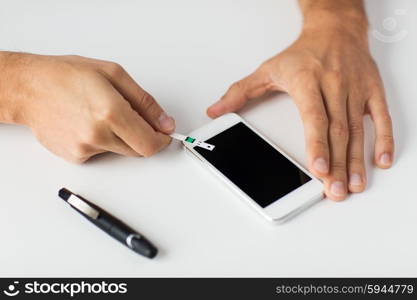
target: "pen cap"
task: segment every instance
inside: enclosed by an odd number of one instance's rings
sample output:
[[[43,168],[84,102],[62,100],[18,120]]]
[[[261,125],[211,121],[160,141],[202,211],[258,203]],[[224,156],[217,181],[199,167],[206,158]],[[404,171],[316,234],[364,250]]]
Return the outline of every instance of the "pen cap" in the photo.
[[[66,201],[67,201],[72,194],[70,191],[65,188],[61,188],[58,193],[59,197]]]
[[[156,247],[151,244],[148,240],[140,236],[139,238],[135,236],[131,239],[130,244],[132,250],[136,252],[149,258],[153,258],[157,255],[158,251]]]

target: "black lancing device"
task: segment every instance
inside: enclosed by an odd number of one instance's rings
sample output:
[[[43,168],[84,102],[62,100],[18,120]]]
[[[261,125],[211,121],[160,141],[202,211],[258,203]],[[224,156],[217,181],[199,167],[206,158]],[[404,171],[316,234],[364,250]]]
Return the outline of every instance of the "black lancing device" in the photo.
[[[82,197],[73,193],[65,188],[59,189],[59,197],[66,201],[73,208],[83,216],[98,227],[111,236],[137,253],[149,258],[152,258],[156,256],[158,252],[157,248],[148,240],[142,235],[112,215],[101,208]]]

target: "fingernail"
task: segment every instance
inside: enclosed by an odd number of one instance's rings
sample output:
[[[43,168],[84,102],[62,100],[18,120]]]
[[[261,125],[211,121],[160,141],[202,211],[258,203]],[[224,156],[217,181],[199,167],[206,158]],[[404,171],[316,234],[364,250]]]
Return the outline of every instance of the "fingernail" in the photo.
[[[338,181],[331,183],[331,193],[336,196],[345,196],[346,193],[345,190],[343,182],[339,181]]]
[[[164,112],[162,112],[158,120],[161,128],[162,130],[169,131],[173,130],[175,127],[175,122],[173,118],[169,116]]]
[[[360,175],[356,173],[352,174],[350,176],[349,184],[354,186],[358,186],[362,185],[362,180]]]
[[[387,153],[383,153],[380,158],[380,163],[383,165],[387,166],[391,165],[391,155]]]
[[[327,161],[323,158],[318,158],[314,161],[313,165],[314,169],[319,172],[322,173],[327,173],[328,171],[328,166]]]

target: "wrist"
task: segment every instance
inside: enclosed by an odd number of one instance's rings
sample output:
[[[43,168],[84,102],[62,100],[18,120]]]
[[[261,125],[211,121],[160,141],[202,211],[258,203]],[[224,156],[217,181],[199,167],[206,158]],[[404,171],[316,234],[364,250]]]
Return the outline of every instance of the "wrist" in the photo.
[[[302,30],[303,33],[313,33],[323,35],[327,35],[333,39],[336,34],[341,37],[347,36],[351,37],[367,46],[368,42],[368,23],[366,15],[364,11],[356,9],[333,10],[322,8],[308,11],[304,15],[304,20]]]
[[[24,87],[19,84],[19,66],[20,57],[24,55],[17,53],[4,51],[0,51],[0,123],[18,124],[22,124],[23,109],[22,90]]]

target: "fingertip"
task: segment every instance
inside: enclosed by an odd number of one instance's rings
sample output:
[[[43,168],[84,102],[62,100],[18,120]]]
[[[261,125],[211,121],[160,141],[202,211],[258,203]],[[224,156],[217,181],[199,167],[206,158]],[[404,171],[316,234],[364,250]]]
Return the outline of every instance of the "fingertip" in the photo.
[[[364,185],[358,186],[353,186],[349,184],[349,192],[352,193],[360,193],[364,191],[365,190],[365,186]]]
[[[334,181],[332,182],[327,184],[325,193],[327,197],[328,198],[333,201],[340,202],[338,201],[343,201],[347,196],[346,184],[341,181]]]
[[[326,193],[326,197],[332,201],[336,202],[340,202],[346,199],[347,195],[341,196],[336,196],[331,193]]]
[[[364,191],[366,186],[366,181],[365,176],[362,175],[358,173],[354,173],[350,175],[349,182],[349,192],[354,193],[359,193]]]
[[[226,112],[223,104],[220,100],[211,106],[207,109],[207,113],[210,118],[216,118],[222,115]]]
[[[172,140],[171,136],[164,134],[161,133],[164,144],[168,145],[170,144]]]
[[[159,127],[161,131],[167,134],[174,132],[176,126],[175,121],[171,116],[169,116],[164,112],[162,112],[159,117],[158,120]]]
[[[215,109],[213,109],[213,106],[210,106],[206,111],[207,115],[211,118],[216,118],[217,116],[215,113]]]
[[[168,146],[172,140],[170,136],[164,134],[156,131],[156,135],[154,141],[142,149],[141,155],[145,157],[149,157],[154,155],[160,152]]]
[[[168,135],[160,132],[156,132],[155,141],[155,153],[158,152],[168,146],[171,142],[172,138]]]
[[[391,167],[393,163],[393,158],[391,153],[388,153],[386,152],[381,154],[376,158],[375,163],[379,168],[383,169],[387,169]]]

